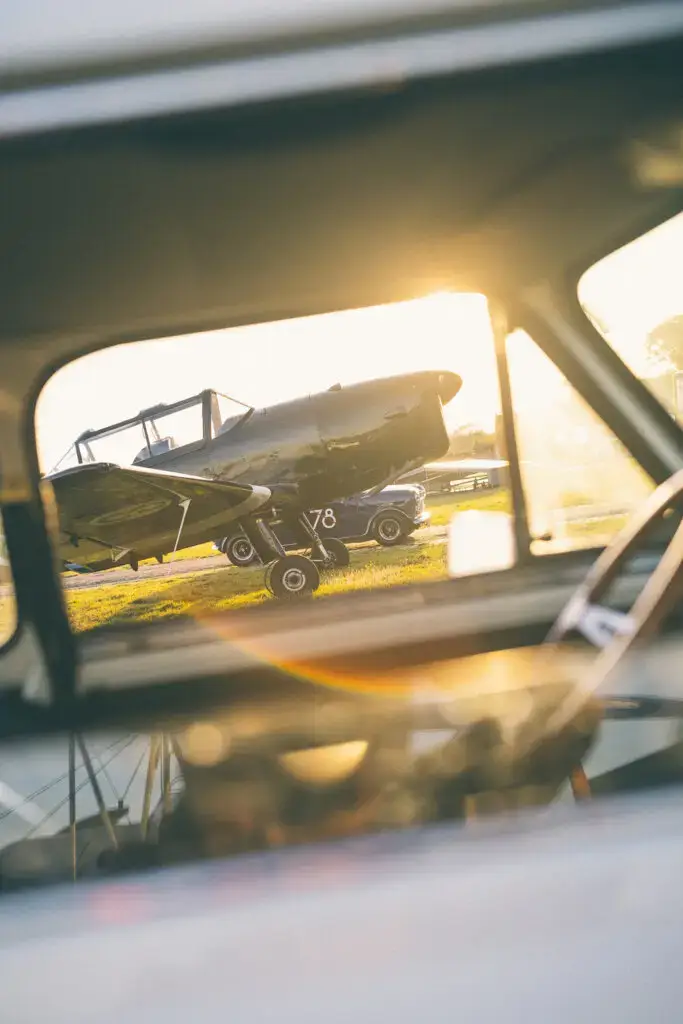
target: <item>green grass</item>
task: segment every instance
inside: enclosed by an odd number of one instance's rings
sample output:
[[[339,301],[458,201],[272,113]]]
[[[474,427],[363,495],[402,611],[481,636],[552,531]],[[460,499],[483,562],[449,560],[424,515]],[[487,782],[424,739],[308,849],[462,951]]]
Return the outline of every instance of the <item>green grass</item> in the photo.
[[[116,583],[119,568],[111,570],[106,583],[94,588],[72,589],[65,593],[72,625],[78,633],[106,625],[184,616],[196,616],[259,604],[272,599],[263,586],[263,569],[259,566],[240,568],[231,566],[226,562],[209,572],[192,572],[179,577],[156,576],[152,578]],[[331,594],[354,590],[365,590],[445,578],[445,541],[432,544],[419,543],[419,531],[414,542],[395,548],[382,548],[374,544],[354,545],[351,549],[351,565],[348,570],[326,574],[315,596],[316,600]],[[449,494],[428,499],[428,507],[432,514],[430,526],[446,526],[455,512],[470,509],[509,511],[510,505],[507,491],[498,491],[475,494]],[[208,557],[216,553],[210,542],[177,552],[173,560]]]
[[[506,489],[499,488],[491,491],[467,492],[459,494],[448,494],[432,496],[427,501],[427,507],[431,514],[430,526],[446,526],[455,513],[472,509],[484,511],[498,511],[512,513],[512,508],[510,494]]]
[[[494,491],[460,495],[450,494],[429,497],[426,504],[432,515],[429,526],[446,526],[455,512],[472,508],[486,510],[511,511],[510,499],[507,490],[499,489]],[[215,549],[211,541],[202,544],[178,550],[175,554],[166,556],[165,563],[215,556],[219,554]],[[127,563],[106,571],[113,574],[130,568]],[[141,560],[140,565],[152,565],[157,564],[154,558]],[[78,575],[73,572],[64,572],[62,577],[72,577]]]
[[[107,583],[95,588],[66,591],[66,600],[73,629],[80,632],[103,626],[135,621],[145,621],[182,616],[196,616],[254,605],[273,600],[263,586],[263,570],[261,566],[242,569],[227,566],[208,573],[191,573],[181,577],[148,579],[126,583]],[[351,566],[346,570],[325,574],[315,600],[334,593],[392,586],[412,582],[424,582],[445,577],[445,544],[409,544],[401,548],[358,547],[351,553]]]
[[[205,571],[188,573],[178,577],[161,575],[152,578],[117,582],[119,568],[110,570],[104,583],[96,587],[66,590],[66,600],[74,630],[81,632],[108,625],[187,616],[201,616],[216,611],[241,608],[274,600],[263,588],[263,567],[237,568],[220,559]],[[424,544],[419,530],[411,542],[395,548],[384,548],[368,543],[351,546],[351,566],[347,570],[326,574],[314,599],[318,600],[330,594],[436,580],[446,576],[445,551],[446,537]],[[505,489],[492,491],[432,496],[427,503],[431,516],[430,526],[446,526],[456,512],[472,509],[511,512],[510,495]],[[569,534],[576,537],[614,531],[622,522],[569,524]],[[0,639],[13,627],[14,608],[10,598],[0,598]],[[176,559],[202,558],[216,554],[211,542],[176,552]]]

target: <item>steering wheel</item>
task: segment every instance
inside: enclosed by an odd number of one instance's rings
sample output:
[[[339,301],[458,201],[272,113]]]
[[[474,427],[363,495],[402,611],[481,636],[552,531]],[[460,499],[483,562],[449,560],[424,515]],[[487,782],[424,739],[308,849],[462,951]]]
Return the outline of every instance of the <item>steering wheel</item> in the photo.
[[[683,470],[680,470],[657,488],[645,504],[600,556],[558,616],[546,639],[546,643],[557,643],[576,631],[600,651],[583,686],[575,689],[557,709],[548,724],[549,730],[559,730],[576,714],[587,697],[597,692],[635,644],[648,639],[656,633],[683,593],[683,518],[657,565],[627,614],[609,609],[600,603],[627,560],[658,521],[683,496]],[[590,795],[590,788],[584,770],[578,765],[570,779],[575,798],[580,799]]]

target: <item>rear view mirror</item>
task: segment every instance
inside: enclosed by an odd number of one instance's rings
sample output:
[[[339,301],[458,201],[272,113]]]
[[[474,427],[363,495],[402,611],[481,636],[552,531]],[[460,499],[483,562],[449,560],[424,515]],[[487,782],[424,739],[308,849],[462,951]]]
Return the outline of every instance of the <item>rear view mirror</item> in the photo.
[[[513,568],[516,558],[515,541],[512,516],[506,512],[471,510],[456,513],[451,519],[448,531],[447,560],[449,577],[453,578]]]

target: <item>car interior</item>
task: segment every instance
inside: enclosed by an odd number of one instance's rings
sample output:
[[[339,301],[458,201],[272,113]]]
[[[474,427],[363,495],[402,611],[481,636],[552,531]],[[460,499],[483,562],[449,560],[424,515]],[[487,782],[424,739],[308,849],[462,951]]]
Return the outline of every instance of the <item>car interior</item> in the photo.
[[[683,3],[539,3],[510,3],[338,12],[324,25],[259,28],[256,4],[250,38],[229,27],[201,47],[187,27],[186,46],[153,33],[103,53],[81,25],[89,60],[59,42],[26,53],[17,15],[14,64],[0,82],[0,477],[0,887],[3,905],[1,976],[12,1020],[175,1019],[219,1020],[228,1008],[254,1022],[291,1009],[302,1019],[390,1013],[397,1018],[459,1002],[467,1020],[492,1020],[509,1007],[528,1019],[603,1019],[621,971],[650,925],[666,949],[648,976],[659,986],[660,1020],[676,1017],[674,873],[680,854],[683,696],[679,676],[683,562]],[[311,598],[276,601],[257,567],[228,564],[206,538],[205,550],[177,543],[158,557],[81,575],[66,568],[51,470],[84,463],[151,464],[163,473],[184,445],[197,453],[196,475],[218,479],[201,446],[276,404],[386,376],[429,371],[460,374],[463,388],[442,408],[454,457],[497,459],[495,487],[426,492],[430,519],[400,546],[357,543]],[[618,1019],[651,1019],[637,989]],[[88,977],[67,995],[59,978],[78,961]],[[615,891],[621,844],[628,852],[629,887]],[[40,957],[45,985],[28,984],[31,957]],[[553,1003],[551,978],[569,993],[563,1010]],[[609,923],[614,959],[597,954]],[[535,954],[553,961],[534,983]],[[604,857],[589,878],[589,851]]]

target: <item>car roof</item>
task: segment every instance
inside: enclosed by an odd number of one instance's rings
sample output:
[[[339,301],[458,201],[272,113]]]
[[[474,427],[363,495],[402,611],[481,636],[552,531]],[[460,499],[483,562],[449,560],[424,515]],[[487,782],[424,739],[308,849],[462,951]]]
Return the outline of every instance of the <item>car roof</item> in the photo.
[[[0,87],[0,194],[8,200],[0,204],[0,349],[4,387],[22,411],[54,369],[87,351],[110,344],[398,301],[446,289],[516,297],[546,281],[570,285],[593,260],[682,209],[683,179],[667,174],[683,110],[683,3],[677,0],[618,3],[447,5],[450,17],[425,24],[397,19],[398,1],[371,8],[383,12],[382,31],[361,33],[358,5],[339,44],[285,40],[279,52],[263,49],[255,61],[237,53],[199,60],[187,41],[183,61],[164,52],[154,70],[121,61],[114,72],[83,68],[60,27],[50,48],[44,26],[45,61],[31,64],[29,22],[21,4],[3,7],[0,40],[16,49],[15,75],[6,71]],[[82,25],[81,40],[123,39],[123,22],[111,11],[108,29],[74,0],[68,5],[47,5],[45,27],[59,17]],[[13,496],[30,491],[27,464],[9,433],[3,485]],[[48,49],[66,68],[62,76],[48,73]],[[161,7],[137,5],[158,29]]]
[[[5,128],[6,148],[0,156],[0,191],[13,199],[0,210],[1,299],[0,344],[35,335],[67,353],[87,339],[150,337],[394,301],[445,288],[493,293],[583,271],[588,263],[680,208],[680,182],[639,180],[652,172],[662,134],[679,122],[682,111],[683,4],[650,2],[637,10],[664,39],[617,51],[610,21],[586,45],[599,51],[571,62],[553,59],[562,40],[559,15],[549,18],[536,57],[520,67],[508,66],[508,54],[520,37],[503,37],[501,26],[485,25],[488,50],[471,55],[466,31],[407,38],[393,80],[386,63],[373,66],[382,84],[331,93],[321,87],[292,104],[292,84],[273,55],[259,63],[260,102],[230,61],[196,92],[197,81],[169,68],[176,92],[160,95],[159,83],[138,75],[117,77],[102,112],[102,94],[50,85],[0,96],[0,141]],[[452,59],[456,71],[433,78],[418,66],[437,56]],[[338,65],[322,50],[316,72],[331,86]],[[158,115],[132,118],[133,107],[152,98]],[[627,19],[637,4],[610,11]],[[345,54],[344,68],[359,55],[353,47]],[[54,129],[71,127],[67,145]],[[571,21],[577,33],[598,26]],[[662,22],[663,7],[679,19]],[[167,102],[177,113],[160,117]],[[470,67],[455,67],[469,53]]]
[[[290,46],[294,40],[336,39],[408,24],[424,27],[435,23],[470,24],[580,6],[587,9],[604,6],[596,0],[506,0],[359,0],[241,0],[227,4],[222,0],[198,0],[190,5],[183,0],[120,0],[115,4],[94,4],[86,0],[18,0],[4,4],[0,13],[0,81],[16,76],[51,73],[58,69],[73,73],[121,62],[168,61],[171,55],[242,48],[253,52],[265,46]]]

